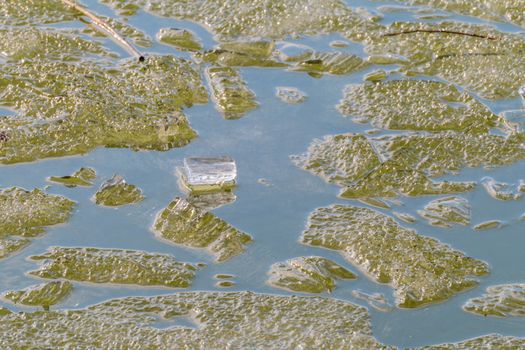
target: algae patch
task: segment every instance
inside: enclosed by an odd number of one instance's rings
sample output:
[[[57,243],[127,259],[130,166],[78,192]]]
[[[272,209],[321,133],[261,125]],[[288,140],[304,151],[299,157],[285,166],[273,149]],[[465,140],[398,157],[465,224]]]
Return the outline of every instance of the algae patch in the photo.
[[[490,112],[488,108],[469,95],[461,92],[455,86],[444,83],[432,81],[404,80],[395,80],[371,84],[349,85],[345,88],[343,98],[337,109],[343,114],[353,116],[356,122],[370,122],[375,127],[386,129],[399,130],[428,131],[432,132],[447,131],[464,131],[470,133],[486,133],[500,121],[499,117]]]
[[[285,262],[273,264],[270,269],[268,283],[273,286],[299,292],[310,293],[314,293],[331,292],[336,286],[335,279],[357,279],[356,275],[334,262],[325,258],[313,256],[301,257],[291,259]]]
[[[18,114],[0,120],[0,129],[4,135],[0,152],[0,163],[13,163],[31,161],[44,158],[71,155],[84,154],[99,146],[130,148],[136,150],[165,150],[186,145],[196,136],[181,111],[181,107],[208,102],[207,94],[199,75],[188,61],[170,56],[150,56],[142,63],[129,60],[114,64],[95,50],[85,50],[84,46],[92,44],[78,37],[65,40],[73,34],[67,32],[67,37],[45,42],[35,41],[45,48],[34,48],[34,41],[17,40],[15,45],[10,40],[6,43],[17,50],[11,52],[6,63],[0,66],[0,71],[4,78],[0,80],[0,105],[15,110]],[[24,31],[41,33],[50,36],[47,30],[31,28]],[[26,57],[28,52],[36,51],[32,59],[18,58],[19,53]],[[82,65],[75,63],[82,58]]]
[[[209,30],[218,36],[221,41],[227,41],[240,38],[268,38],[277,39],[292,35],[316,35],[340,32],[357,39],[366,36],[367,31],[377,28],[376,24],[353,12],[344,2],[337,0],[328,0],[320,2],[313,0],[289,0],[279,1],[251,0],[229,1],[201,0],[196,1],[134,0],[103,0],[102,2],[113,6],[124,13],[133,15],[135,10],[130,11],[129,6],[140,7],[154,14],[161,16],[193,21],[205,26]]]
[[[101,304],[78,310],[8,314],[0,317],[0,346],[5,349],[18,346],[37,347],[44,343],[46,347],[59,348],[63,347],[82,348],[87,344],[97,348],[185,348],[222,349],[232,348],[241,349],[343,349],[393,349],[378,342],[372,335],[369,315],[365,308],[346,302],[331,299],[266,295],[244,292],[221,293],[215,292],[187,292],[154,297],[132,297],[110,300]],[[189,318],[196,328],[178,326],[159,328],[155,326],[159,321],[176,322],[177,318]]]
[[[158,214],[152,229],[157,236],[170,242],[193,248],[205,248],[213,254],[218,262],[222,262],[242,253],[245,249],[245,245],[251,242],[252,238],[247,234],[238,230],[223,220],[211,213],[196,207],[181,198],[175,198],[167,207]]]
[[[138,203],[144,199],[141,189],[132,184],[128,184],[122,176],[116,175],[114,177],[104,183],[94,196],[94,200],[96,204],[106,206],[112,207]]]
[[[39,269],[29,272],[29,274],[43,278],[52,279],[65,279],[82,282],[128,284],[146,286],[161,286],[179,288],[189,287],[195,275],[196,267],[187,263],[179,262],[173,257],[169,255],[150,253],[139,251],[112,249],[52,247],[48,252],[41,255],[31,257],[32,260],[43,262]]]
[[[468,201],[462,197],[453,196],[451,197],[447,197],[436,199],[425,205],[424,209],[417,211],[419,215],[428,220],[431,225],[439,226],[449,228],[454,224],[469,225],[471,216],[471,207]]]
[[[47,179],[51,182],[62,184],[67,187],[75,187],[79,186],[84,187],[90,187],[94,184],[92,182],[96,177],[96,171],[91,168],[86,168],[82,167],[77,171],[73,174],[68,176],[52,176]]]
[[[366,41],[366,52],[375,57],[388,56],[401,58],[396,63],[402,64],[400,71],[409,76],[419,75],[424,76],[436,76],[461,86],[480,95],[481,97],[493,100],[517,97],[519,88],[525,84],[525,59],[522,53],[525,48],[525,42],[520,35],[502,33],[489,26],[473,25],[454,22],[428,23],[410,23],[396,22],[391,25],[373,33]]]
[[[0,191],[0,237],[14,236],[27,237],[34,237],[43,233],[46,227],[67,222],[70,216],[75,203],[67,198],[60,196],[46,194],[42,190],[38,189],[27,191],[23,189],[14,187],[9,189],[4,189]]]
[[[498,334],[491,334],[456,343],[443,344],[428,346],[417,348],[419,350],[459,350],[482,349],[500,349],[517,350],[525,347],[525,339],[511,336],[505,336]]]
[[[502,285],[497,285],[488,287],[485,294],[480,297],[471,299],[462,307],[465,311],[485,316],[510,317],[508,316],[521,317],[525,317],[525,284],[506,284]]]
[[[31,306],[40,306],[46,309],[60,302],[72,292],[73,288],[73,283],[66,281],[54,281],[30,287],[26,289],[18,291],[11,291],[7,292],[2,296],[6,299],[16,304],[21,304]]]
[[[344,187],[341,196],[345,198],[362,198],[393,197],[399,194],[411,196],[435,194],[448,194],[469,191],[474,188],[474,184],[467,182],[433,182],[429,176],[433,174],[428,170],[433,170],[440,164],[420,162],[421,159],[431,159],[432,153],[438,153],[444,162],[452,163],[440,167],[442,173],[447,168],[453,170],[463,164],[462,159],[465,155],[460,147],[466,138],[458,135],[451,139],[450,143],[454,142],[458,150],[455,156],[461,159],[454,159],[451,155],[449,145],[442,145],[447,153],[439,154],[442,150],[438,148],[447,139],[434,140],[430,135],[399,147],[394,142],[386,143],[387,138],[377,139],[370,139],[362,135],[354,134],[342,134],[344,135],[328,136],[321,140],[315,140],[310,146],[306,154],[294,157],[294,162],[299,166],[331,182]],[[411,136],[392,137],[392,141],[410,141]],[[390,146],[394,149],[383,147],[384,153],[380,154],[379,146]],[[473,138],[473,142],[479,142],[479,138]],[[426,165],[427,169],[421,167]]]
[[[258,104],[255,100],[255,94],[249,89],[236,69],[227,67],[210,67],[206,71],[216,105],[217,110],[221,112],[226,119],[236,119],[240,118],[250,111],[258,107]]]
[[[157,39],[162,43],[173,46],[180,50],[184,51],[188,51],[192,52],[201,50],[202,46],[195,34],[191,31],[185,29],[171,28],[161,28],[157,34]]]
[[[0,259],[6,258],[16,252],[21,250],[30,244],[30,240],[24,239],[10,239],[0,238]]]
[[[398,306],[408,308],[418,307],[426,304],[445,300],[462,291],[475,287],[479,283],[471,277],[487,275],[489,271],[486,263],[467,256],[434,239],[419,235],[414,231],[403,227],[390,217],[368,208],[338,205],[320,208],[310,215],[308,225],[301,238],[302,243],[341,251],[344,257],[371,276],[377,282],[391,284],[395,291]]]

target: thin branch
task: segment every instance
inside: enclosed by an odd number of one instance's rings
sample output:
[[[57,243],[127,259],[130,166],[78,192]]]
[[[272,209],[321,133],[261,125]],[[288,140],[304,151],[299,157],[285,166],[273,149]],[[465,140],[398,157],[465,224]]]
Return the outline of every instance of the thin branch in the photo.
[[[93,14],[85,8],[78,4],[72,1],[68,0],[60,0],[65,4],[71,7],[77,11],[81,13],[90,19],[92,23],[108,35],[114,41],[135,57],[141,62],[145,61],[145,57],[133,46],[113,28],[106,22]]]
[[[417,29],[413,30],[409,30],[400,32],[388,33],[381,35],[384,37],[389,37],[407,34],[418,33],[428,33],[435,34],[433,33],[444,34],[449,34],[460,35],[478,38],[490,40],[497,40],[497,37],[472,33],[468,33],[456,31],[444,30],[421,29]]]

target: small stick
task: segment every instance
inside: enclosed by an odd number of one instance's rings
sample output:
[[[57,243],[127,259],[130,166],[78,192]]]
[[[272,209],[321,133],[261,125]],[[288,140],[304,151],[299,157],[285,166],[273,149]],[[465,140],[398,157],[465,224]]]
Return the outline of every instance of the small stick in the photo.
[[[141,62],[145,61],[145,57],[133,46],[105,21],[99,18],[93,14],[83,7],[72,1],[68,0],[62,0],[62,2],[76,10],[80,12],[91,20],[93,24],[106,33],[114,41],[126,50],[132,55],[136,57]]]
[[[381,35],[384,37],[398,36],[399,35],[415,33],[438,33],[451,34],[468,36],[472,37],[485,39],[492,40],[496,40],[497,38],[495,37],[478,34],[470,33],[466,33],[457,31],[441,30],[421,29],[417,29],[415,30],[411,30],[399,32],[392,33],[388,33]]]

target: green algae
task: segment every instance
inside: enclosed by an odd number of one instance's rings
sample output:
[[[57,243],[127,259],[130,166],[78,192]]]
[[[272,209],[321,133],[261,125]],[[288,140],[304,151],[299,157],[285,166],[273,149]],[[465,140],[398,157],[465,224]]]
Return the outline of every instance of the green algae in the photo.
[[[499,220],[488,220],[475,225],[473,228],[473,229],[478,231],[494,229],[495,228],[499,228],[503,226],[503,222]]]
[[[406,62],[400,61],[403,66],[399,69],[409,76],[417,75],[436,76],[461,86],[480,95],[481,97],[494,100],[517,97],[519,88],[525,84],[524,71],[524,59],[522,53],[525,48],[525,40],[519,35],[501,33],[488,26],[480,26],[450,22],[431,24],[397,22],[374,33],[367,39],[366,52],[373,56],[377,55],[382,56],[391,55],[404,58]]]
[[[0,316],[3,316],[8,315],[13,313],[10,310],[3,307],[0,307]]]
[[[331,299],[266,295],[244,292],[185,292],[171,295],[152,297],[132,297],[111,300],[85,309],[65,311],[35,312],[20,314],[11,314],[0,317],[0,347],[7,348],[22,346],[33,348],[61,348],[67,346],[74,348],[130,348],[157,349],[161,348],[244,349],[329,349],[393,349],[379,343],[372,335],[369,315],[365,308],[346,302]],[[198,326],[193,328],[176,325],[177,318],[185,318]],[[175,326],[167,328],[156,328],[158,321],[173,321]]]
[[[0,260],[6,258],[11,255],[21,250],[30,244],[30,240],[24,239],[22,239],[0,238]]]
[[[286,67],[287,64],[278,61],[269,56],[260,56],[240,51],[235,51],[235,46],[231,49],[223,49],[219,48],[197,53],[194,56],[200,61],[214,64],[226,67],[254,67],[275,68]]]
[[[237,198],[235,194],[231,191],[216,191],[218,192],[200,193],[196,193],[192,192],[188,197],[187,200],[189,203],[197,208],[208,211],[218,208],[222,206],[232,204]]]
[[[395,212],[392,212],[393,215],[400,220],[407,223],[414,223],[418,220],[415,217],[410,214],[397,212],[393,211]]]
[[[327,73],[335,75],[343,75],[355,72],[365,68],[369,64],[358,56],[341,52],[316,52],[306,59],[298,62],[293,66],[289,68],[294,71],[299,71],[306,72],[315,77],[320,77],[322,74]]]
[[[15,304],[21,304],[29,306],[40,306],[47,310],[51,306],[57,304],[70,295],[73,289],[73,283],[66,281],[54,281],[34,286],[18,291],[11,291],[4,293],[3,297]]]
[[[64,223],[68,221],[75,203],[65,197],[47,194],[39,189],[28,191],[15,187],[13,188],[0,190],[0,239],[10,235],[24,237],[33,237],[42,234],[47,226],[50,226]],[[19,242],[14,245],[16,246],[23,243]]]
[[[328,259],[315,256],[308,257],[301,257],[295,258],[282,262],[273,264],[270,269],[268,283],[272,286],[298,292],[309,293],[315,293],[330,292],[334,290],[336,286],[335,279],[357,279],[356,275],[338,264]]]
[[[157,34],[157,40],[163,43],[174,47],[182,51],[188,51],[193,52],[202,50],[202,46],[195,34],[191,31],[186,29],[170,28],[161,28]]]
[[[242,253],[245,249],[245,245],[253,241],[250,235],[238,230],[223,220],[211,213],[196,207],[181,198],[175,198],[169,205],[158,214],[154,223],[152,229],[159,238],[166,240],[170,242],[192,248],[204,248],[210,251],[215,257],[218,262],[223,262],[233,257]]]
[[[369,139],[363,135],[355,134],[342,134],[344,135],[328,136],[321,140],[316,140],[310,145],[307,154],[293,158],[297,165],[325,179],[329,182],[345,187],[340,196],[346,198],[360,198],[391,197],[400,194],[411,196],[437,194],[445,194],[469,191],[474,188],[474,183],[444,182],[434,182],[429,177],[434,169],[417,169],[425,164],[420,159],[430,159],[440,142],[428,142],[433,140],[431,136],[423,136],[418,140],[402,147],[393,146],[393,150],[386,148],[384,155],[378,155],[377,151],[383,140]],[[447,148],[446,153],[439,155],[445,160],[453,160]],[[457,135],[457,147],[466,139]],[[400,136],[393,139],[405,140],[415,136]],[[465,157],[458,148],[456,157]],[[478,138],[473,138],[474,142],[479,142]],[[458,170],[449,166],[448,170]],[[431,163],[429,167],[435,165]]]
[[[472,2],[468,0],[402,0],[402,2],[411,5],[423,5],[464,15],[467,15],[498,22],[508,22],[525,28],[525,16],[523,12],[523,3],[519,0],[477,0],[475,6],[472,6]]]
[[[525,284],[502,284],[488,287],[485,294],[480,297],[474,298],[467,301],[463,308],[465,311],[484,316],[509,317],[509,316],[518,317],[525,317]]]
[[[223,1],[209,0],[187,1],[145,0],[102,0],[103,3],[109,4],[125,13],[132,15],[136,12],[134,7],[130,11],[128,6],[139,6],[149,12],[161,16],[193,21],[204,26],[222,41],[230,41],[234,39],[267,38],[278,39],[294,35],[316,35],[341,32],[352,38],[358,39],[366,36],[368,31],[378,26],[372,21],[366,19],[352,11],[342,0],[328,0],[321,2],[313,0],[295,0],[273,1],[259,0]]]
[[[30,59],[41,59],[67,61],[79,61],[83,56],[91,54],[109,58],[113,55],[105,49],[100,43],[85,40],[72,32],[64,30],[20,27],[18,28],[0,29],[0,53],[11,61],[18,61]]]
[[[82,167],[77,171],[73,174],[68,176],[52,176],[47,179],[51,182],[59,183],[67,187],[75,187],[79,186],[84,187],[90,187],[94,184],[92,182],[96,177],[96,171],[91,168],[86,168]]]
[[[288,65],[284,62],[280,62],[274,58],[274,54],[275,42],[266,40],[241,40],[237,41],[230,41],[221,43],[217,48],[198,53],[194,57],[205,62],[228,67],[285,67]]]
[[[480,297],[471,299],[463,306],[463,310],[476,314],[484,316],[509,317],[509,316],[520,317],[525,317],[525,284],[502,284],[488,287],[486,293]]]
[[[366,301],[370,306],[379,311],[383,312],[387,312],[392,311],[392,307],[387,301],[383,294],[377,293],[369,294],[359,290],[352,290],[352,296],[359,299]]]
[[[179,262],[170,255],[151,253],[140,251],[112,249],[52,247],[48,252],[41,255],[29,257],[33,260],[43,262],[39,269],[29,272],[30,275],[48,279],[64,279],[82,282],[100,283],[127,284],[145,286],[162,286],[176,288],[184,288],[189,287],[195,275],[196,267],[190,264]]]
[[[378,82],[386,79],[386,78],[388,74],[385,70],[381,69],[379,69],[369,73],[364,76],[363,80],[373,82]]]
[[[488,108],[469,95],[461,92],[454,85],[433,81],[405,80],[394,80],[371,84],[349,85],[345,88],[343,97],[337,109],[344,115],[353,116],[356,122],[369,122],[375,127],[394,130],[407,130],[436,132],[445,131],[462,131],[472,133],[486,133],[500,122],[500,118],[492,113]]]
[[[304,61],[308,60],[314,53],[314,49],[306,45],[283,41],[277,43],[274,51],[274,55],[283,63],[290,63]]]
[[[220,281],[216,283],[216,286],[220,288],[230,288],[235,286],[235,282],[231,281]]]
[[[95,194],[93,198],[96,204],[106,206],[112,207],[125,205],[138,203],[144,199],[141,189],[132,184],[128,184],[122,176],[116,175],[114,177],[104,183],[101,187]]]
[[[150,56],[143,63],[127,60],[113,65],[107,52],[98,45],[84,40],[66,31],[20,28],[20,38],[12,39],[17,32],[6,31],[8,39],[0,45],[6,45],[7,61],[0,68],[3,77],[0,81],[0,105],[15,111],[15,115],[0,119],[0,129],[5,134],[0,151],[0,163],[12,163],[30,161],[50,157],[83,154],[99,146],[139,149],[165,150],[186,145],[196,136],[181,111],[182,107],[207,102],[207,94],[199,75],[188,61],[170,56]],[[82,65],[74,63],[83,58]]]
[[[487,192],[491,197],[495,199],[504,201],[513,200],[518,200],[523,197],[523,193],[522,189],[524,184],[517,185],[515,189],[513,190],[511,185],[507,183],[499,182],[494,179],[489,177],[484,177],[481,182],[483,186]]]
[[[376,282],[390,284],[395,290],[397,305],[404,308],[414,308],[430,303],[443,301],[462,291],[475,287],[479,283],[471,276],[482,276],[488,274],[489,270],[486,263],[467,256],[432,238],[421,236],[415,231],[403,227],[390,217],[371,209],[351,206],[334,205],[317,209],[310,215],[307,227],[301,238],[301,243],[340,251],[345,258],[365,272]]]
[[[428,346],[417,348],[419,350],[459,350],[482,349],[490,349],[513,350],[519,350],[525,348],[525,339],[511,336],[505,336],[498,334],[490,334],[456,343],[443,344]]]
[[[217,110],[221,112],[225,119],[238,119],[242,117],[250,111],[258,107],[258,104],[255,100],[255,95],[248,87],[237,70],[229,67],[209,67],[206,72],[216,106]]]
[[[75,17],[76,12],[60,1],[52,0],[4,0],[0,9],[0,24],[12,26],[49,24],[73,20]]]
[[[465,198],[456,196],[446,197],[437,199],[430,202],[421,210],[418,210],[418,214],[427,220],[431,225],[449,228],[454,224],[469,225],[471,216],[471,207],[469,203]]]
[[[132,26],[126,23],[108,17],[102,16],[96,16],[102,20],[106,23],[123,37],[137,45],[142,47],[147,48],[151,47],[153,43],[151,38],[143,32]],[[101,36],[107,36],[104,32],[98,30],[97,26],[93,26],[93,28],[87,28],[81,32],[86,34],[90,34],[96,37]]]

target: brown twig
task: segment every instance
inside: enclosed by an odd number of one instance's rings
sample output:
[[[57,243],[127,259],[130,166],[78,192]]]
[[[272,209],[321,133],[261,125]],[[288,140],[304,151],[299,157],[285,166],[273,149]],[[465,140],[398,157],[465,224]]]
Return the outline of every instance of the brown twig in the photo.
[[[71,7],[77,11],[81,13],[90,19],[92,23],[105,33],[114,41],[135,57],[141,62],[145,61],[145,57],[133,46],[113,28],[106,22],[93,14],[89,11],[80,5],[72,1],[68,0],[60,0],[65,4]]]
[[[414,30],[409,30],[400,32],[388,33],[381,35],[384,37],[389,37],[407,34],[418,33],[442,34],[449,34],[460,35],[478,38],[490,40],[497,40],[497,37],[472,33],[468,33],[456,31],[444,30],[421,29],[416,29]]]

